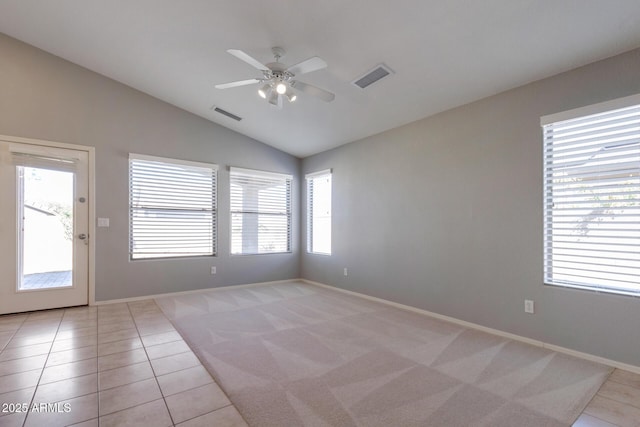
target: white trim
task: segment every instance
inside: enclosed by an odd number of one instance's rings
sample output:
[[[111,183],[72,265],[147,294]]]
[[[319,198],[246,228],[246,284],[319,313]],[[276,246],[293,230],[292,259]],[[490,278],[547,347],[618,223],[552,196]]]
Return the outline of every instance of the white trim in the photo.
[[[11,143],[19,143],[42,146],[43,148],[50,147],[74,150],[79,151],[84,151],[88,153],[88,217],[89,252],[88,257],[88,290],[87,301],[88,305],[95,305],[95,242],[96,228],[95,219],[96,215],[95,178],[95,167],[96,163],[95,156],[95,147],[66,143],[36,139],[3,135],[0,135],[0,140]]]
[[[89,286],[88,305],[95,305],[95,268],[96,262],[95,258],[96,248],[96,196],[96,178],[95,174],[96,168],[95,147],[89,147],[88,172],[88,191],[89,207],[88,205],[89,215],[88,231],[89,239],[89,257],[88,274]]]
[[[306,174],[305,177],[306,180],[319,177],[330,175],[332,174],[332,169],[330,168],[331,169],[327,169],[320,171],[314,172]]]
[[[94,147],[87,146],[74,144],[51,141],[36,139],[3,135],[0,135],[0,140],[11,143],[20,143],[34,145],[39,145],[43,147],[51,147],[67,149],[81,151],[89,151],[89,149],[94,149]]]
[[[230,166],[229,169],[231,173],[241,175],[253,177],[270,177],[278,179],[282,179],[293,180],[293,175],[275,172],[264,171],[258,170],[248,169]]]
[[[176,296],[194,294],[212,291],[217,291],[240,288],[254,287],[266,285],[282,284],[297,281],[305,281],[302,279],[286,279],[286,280],[263,282],[259,282],[247,284],[220,286],[213,288],[207,288],[184,291],[173,292],[126,298],[109,300],[99,301],[95,302],[95,305],[104,305],[129,302],[172,296]]]
[[[79,160],[78,158],[68,157],[69,158],[55,156],[48,153],[47,147],[37,146],[33,146],[35,149],[20,149],[15,143],[9,145],[9,152],[15,156],[14,159],[22,157],[29,159],[44,160],[61,164],[64,166],[75,165]],[[30,163],[27,159],[24,163]],[[23,165],[23,162],[19,163]],[[22,144],[23,148],[24,144]]]
[[[133,153],[129,153],[129,160],[140,160],[156,162],[176,164],[187,166],[196,167],[218,171],[218,165],[209,163],[192,161],[179,159],[154,156]]]
[[[544,126],[553,123],[591,115],[632,106],[640,104],[640,94],[634,95],[598,103],[548,115],[542,116],[540,120],[541,126]]]
[[[640,367],[578,351],[536,340],[469,322],[425,310],[402,304],[348,290],[325,284],[304,279],[299,279],[305,283],[333,290],[391,306],[453,323],[465,327],[477,330],[532,345],[572,356],[594,362],[640,374]]]

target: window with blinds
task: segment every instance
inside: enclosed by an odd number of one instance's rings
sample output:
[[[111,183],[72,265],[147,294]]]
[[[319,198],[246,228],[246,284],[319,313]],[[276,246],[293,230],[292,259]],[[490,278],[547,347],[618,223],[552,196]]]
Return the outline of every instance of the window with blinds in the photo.
[[[640,295],[640,95],[622,99],[542,118],[544,141],[544,281],[548,284],[589,289],[623,294]]]
[[[135,154],[129,155],[130,202],[130,259],[137,259],[203,256],[212,256],[216,254],[216,227],[217,223],[216,190],[217,166],[209,164],[147,156]]]
[[[292,176],[283,174],[258,171],[231,167],[230,172],[231,249],[231,253],[237,255],[283,253],[291,251],[291,192]]]
[[[307,252],[317,254],[331,255],[331,203],[332,177],[331,170],[326,170],[306,175],[307,191]]]

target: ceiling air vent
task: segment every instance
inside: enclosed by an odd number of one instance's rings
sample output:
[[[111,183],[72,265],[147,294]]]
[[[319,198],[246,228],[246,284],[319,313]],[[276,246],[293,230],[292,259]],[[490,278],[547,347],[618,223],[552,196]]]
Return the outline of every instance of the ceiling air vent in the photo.
[[[229,112],[218,107],[216,107],[215,106],[214,111],[230,118],[234,120],[238,121],[242,120],[242,118],[236,115]]]
[[[390,68],[383,64],[379,64],[371,70],[362,76],[353,81],[353,84],[363,89],[367,87],[385,77],[393,73],[393,72]]]

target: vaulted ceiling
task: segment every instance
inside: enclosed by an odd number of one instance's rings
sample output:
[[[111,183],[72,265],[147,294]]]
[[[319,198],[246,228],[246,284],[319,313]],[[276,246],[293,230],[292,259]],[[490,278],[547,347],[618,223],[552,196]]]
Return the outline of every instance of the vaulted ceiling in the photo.
[[[640,46],[640,0],[290,0],[254,1],[188,0],[0,0],[0,32],[4,33],[198,115],[301,158],[530,82],[632,49]],[[303,75],[300,80],[335,92],[335,101],[327,103],[304,94],[278,111],[257,95],[257,85],[221,90],[213,88],[216,83],[259,77],[261,72],[225,52],[229,48],[240,49],[264,63],[271,62],[273,45],[286,49],[282,63],[293,64],[316,55],[328,62],[328,68]],[[352,84],[353,80],[382,62],[395,72],[364,90]],[[243,118],[237,122],[212,110],[214,105]]]

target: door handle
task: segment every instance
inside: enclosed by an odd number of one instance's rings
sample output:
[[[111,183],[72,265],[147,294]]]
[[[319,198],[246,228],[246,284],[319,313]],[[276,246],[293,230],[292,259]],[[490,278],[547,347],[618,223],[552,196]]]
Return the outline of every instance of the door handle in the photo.
[[[83,233],[84,234],[79,234],[78,237],[80,240],[85,240],[87,237],[87,235]]]

